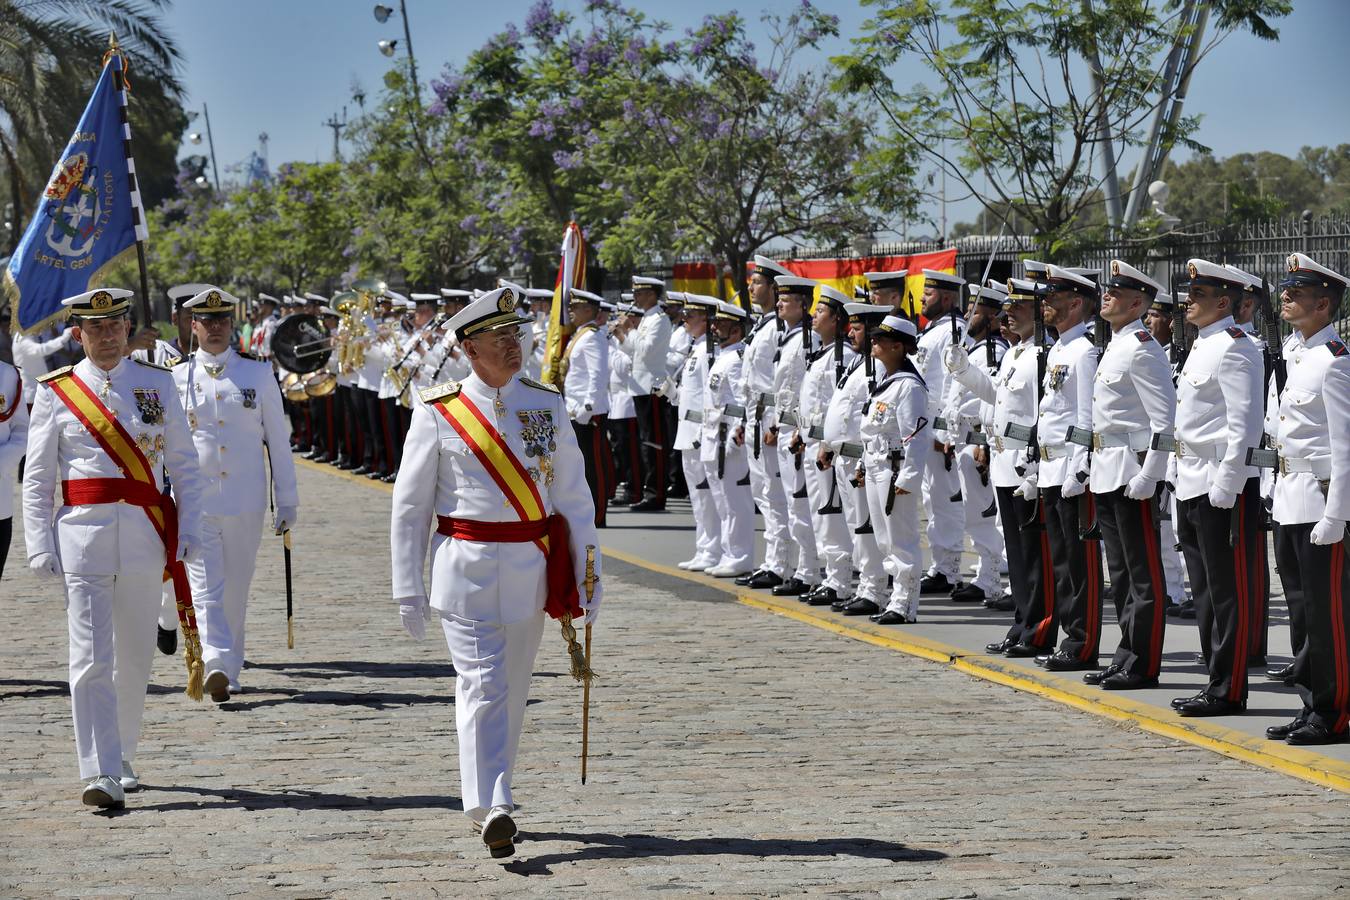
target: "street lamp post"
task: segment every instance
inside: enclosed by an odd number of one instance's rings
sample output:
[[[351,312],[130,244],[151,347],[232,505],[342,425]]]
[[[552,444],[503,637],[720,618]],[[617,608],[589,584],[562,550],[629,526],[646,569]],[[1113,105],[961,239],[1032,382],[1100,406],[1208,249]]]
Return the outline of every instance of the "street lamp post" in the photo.
[[[435,179],[435,169],[422,134],[421,125],[421,98],[414,53],[412,48],[410,26],[406,10],[406,0],[399,0],[399,13],[403,24],[405,48],[407,52],[414,103],[410,113],[410,122],[412,126],[414,140],[428,169]],[[377,23],[385,24],[394,12],[391,7],[381,4],[376,4],[372,10]],[[380,40],[377,45],[381,53],[387,57],[392,57],[396,51],[398,40]]]
[[[220,192],[217,163],[207,104],[203,101],[202,108],[202,114],[205,122],[208,147],[213,173],[213,180],[216,191]],[[197,131],[189,134],[189,142],[196,145],[201,143],[201,135]],[[189,112],[189,121],[195,118],[196,112]]]

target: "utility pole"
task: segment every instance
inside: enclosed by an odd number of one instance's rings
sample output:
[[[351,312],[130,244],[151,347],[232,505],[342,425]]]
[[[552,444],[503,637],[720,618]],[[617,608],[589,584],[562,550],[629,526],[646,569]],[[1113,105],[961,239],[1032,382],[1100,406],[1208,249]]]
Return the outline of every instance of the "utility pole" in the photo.
[[[329,117],[331,118],[321,124],[333,130],[333,157],[335,162],[341,161],[340,150],[340,133],[343,128],[347,127],[347,112],[345,104],[342,110],[342,120],[338,120],[336,113]]]

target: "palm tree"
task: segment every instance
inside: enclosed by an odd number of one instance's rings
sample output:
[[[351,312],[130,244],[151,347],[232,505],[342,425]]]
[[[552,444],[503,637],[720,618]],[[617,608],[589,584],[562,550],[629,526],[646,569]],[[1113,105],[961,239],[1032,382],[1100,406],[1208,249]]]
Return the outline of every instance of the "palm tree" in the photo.
[[[100,62],[113,33],[127,55],[134,100],[131,110],[133,132],[162,135],[177,123],[177,135],[185,122],[179,102],[183,89],[175,73],[181,58],[176,45],[160,26],[159,15],[172,0],[0,0],[0,164],[5,170],[15,226],[10,235],[11,252],[52,167],[80,115],[101,69]]]

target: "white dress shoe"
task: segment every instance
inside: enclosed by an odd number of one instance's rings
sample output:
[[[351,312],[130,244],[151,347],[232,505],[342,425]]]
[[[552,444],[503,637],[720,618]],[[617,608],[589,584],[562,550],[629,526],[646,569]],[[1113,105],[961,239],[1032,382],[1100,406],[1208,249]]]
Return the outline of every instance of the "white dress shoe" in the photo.
[[[220,703],[230,700],[230,689],[228,676],[222,670],[216,669],[209,672],[205,678],[204,689],[214,702]]]
[[[716,561],[711,561],[704,558],[694,557],[694,558],[681,562],[677,564],[679,568],[690,571],[704,571],[716,565]]]
[[[103,808],[109,808],[116,809],[124,807],[124,791],[116,779],[106,775],[101,775],[89,781],[82,793],[82,802],[86,805]]]
[[[139,778],[128,761],[122,760],[122,771],[120,779],[120,784],[124,792],[135,792],[141,789]]]
[[[482,840],[494,859],[507,857],[514,854],[514,839],[517,833],[517,827],[505,806],[492,807],[482,827]]]
[[[752,570],[746,568],[720,564],[704,570],[705,574],[715,577],[722,578],[726,578],[737,577],[748,573]]]

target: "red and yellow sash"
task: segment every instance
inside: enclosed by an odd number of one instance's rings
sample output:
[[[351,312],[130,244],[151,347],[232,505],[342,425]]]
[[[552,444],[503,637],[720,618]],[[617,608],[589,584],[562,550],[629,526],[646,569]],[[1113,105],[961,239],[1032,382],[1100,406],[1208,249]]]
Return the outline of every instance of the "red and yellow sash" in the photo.
[[[428,404],[442,416],[465,442],[496,483],[522,522],[546,527],[520,532],[524,538],[532,541],[545,556],[548,572],[548,594],[544,610],[554,618],[562,618],[564,614],[578,617],[582,614],[571,558],[565,518],[557,514],[547,516],[542,498],[535,483],[501,434],[470,399],[461,392]],[[517,540],[517,536],[503,534],[494,541]],[[474,533],[461,523],[461,537]],[[492,540],[484,530],[484,539]]]
[[[200,646],[190,588],[183,563],[177,560],[178,527],[176,507],[171,497],[158,489],[152,465],[123,426],[79,377],[72,370],[44,382],[86,428],[123,473],[122,479],[81,479],[62,482],[64,503],[71,506],[123,502],[142,507],[163,543],[166,562],[162,580],[172,581],[180,625],[185,639],[185,657],[189,671],[189,695],[200,674],[193,669],[201,667]]]

